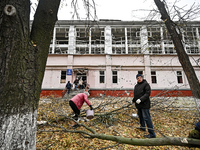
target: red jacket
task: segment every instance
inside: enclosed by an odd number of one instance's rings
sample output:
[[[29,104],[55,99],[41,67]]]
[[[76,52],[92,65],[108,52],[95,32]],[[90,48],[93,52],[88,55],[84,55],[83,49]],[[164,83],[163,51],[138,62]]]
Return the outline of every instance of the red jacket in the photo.
[[[75,105],[76,105],[79,110],[80,110],[84,102],[86,102],[89,107],[91,104],[88,99],[88,96],[84,93],[80,93],[78,94],[71,99],[71,101],[73,101]]]

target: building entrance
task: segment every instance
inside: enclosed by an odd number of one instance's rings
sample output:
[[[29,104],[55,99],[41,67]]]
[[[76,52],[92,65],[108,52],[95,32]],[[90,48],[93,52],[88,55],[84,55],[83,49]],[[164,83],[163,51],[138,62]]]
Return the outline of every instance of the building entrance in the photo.
[[[83,82],[84,81],[87,80],[87,76],[86,73],[78,73],[77,71],[76,78],[80,79],[82,77]]]

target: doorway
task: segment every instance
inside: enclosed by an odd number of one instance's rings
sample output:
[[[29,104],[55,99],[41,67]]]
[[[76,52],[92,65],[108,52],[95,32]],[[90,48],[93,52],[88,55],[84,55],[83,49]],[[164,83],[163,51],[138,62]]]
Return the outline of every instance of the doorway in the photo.
[[[83,73],[78,73],[77,71],[76,78],[80,79],[82,76],[82,80],[85,81],[86,80],[87,82],[87,76],[85,72]]]

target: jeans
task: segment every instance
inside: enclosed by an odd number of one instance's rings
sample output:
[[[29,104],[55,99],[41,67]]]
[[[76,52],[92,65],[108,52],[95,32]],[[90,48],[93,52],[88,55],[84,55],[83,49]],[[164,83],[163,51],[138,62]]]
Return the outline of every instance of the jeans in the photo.
[[[156,136],[154,130],[152,130],[153,128],[153,126],[151,118],[149,111],[149,109],[138,109],[138,113],[137,111],[140,120],[140,124],[143,130],[144,128],[145,130],[145,122],[148,128],[148,131],[150,135],[151,136],[155,137]]]
[[[68,90],[68,94],[69,94],[71,89],[69,88],[70,89],[66,89]]]

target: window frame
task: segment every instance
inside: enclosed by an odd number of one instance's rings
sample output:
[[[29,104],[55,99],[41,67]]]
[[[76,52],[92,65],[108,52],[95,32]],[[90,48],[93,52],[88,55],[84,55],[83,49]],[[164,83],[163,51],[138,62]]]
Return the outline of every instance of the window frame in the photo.
[[[144,75],[144,71],[142,70],[138,70],[138,74],[140,74]]]
[[[61,70],[60,79],[60,83],[66,83],[66,75],[67,71],[65,70]],[[63,77],[64,77],[64,78],[63,79]]]
[[[101,84],[105,84],[105,71],[104,70],[100,70],[99,73],[99,83]],[[101,82],[101,77],[103,77],[103,82]],[[103,72],[103,74],[100,73]]]
[[[177,71],[176,70],[177,80],[178,85],[179,84],[183,84],[183,76],[182,71]],[[178,72],[182,73],[180,74],[178,74]]]
[[[118,71],[114,70],[112,72],[112,83],[115,84],[119,83],[118,82]],[[113,77],[117,77],[116,78],[116,83],[114,81],[115,79]],[[114,72],[116,72],[116,75],[114,75]]]
[[[157,80],[156,71],[152,70],[151,73],[151,83],[153,84],[157,84]],[[155,74],[152,74],[152,72],[155,72]],[[154,79],[153,80],[153,78],[154,78]],[[154,81],[155,81],[155,82],[154,83]]]

